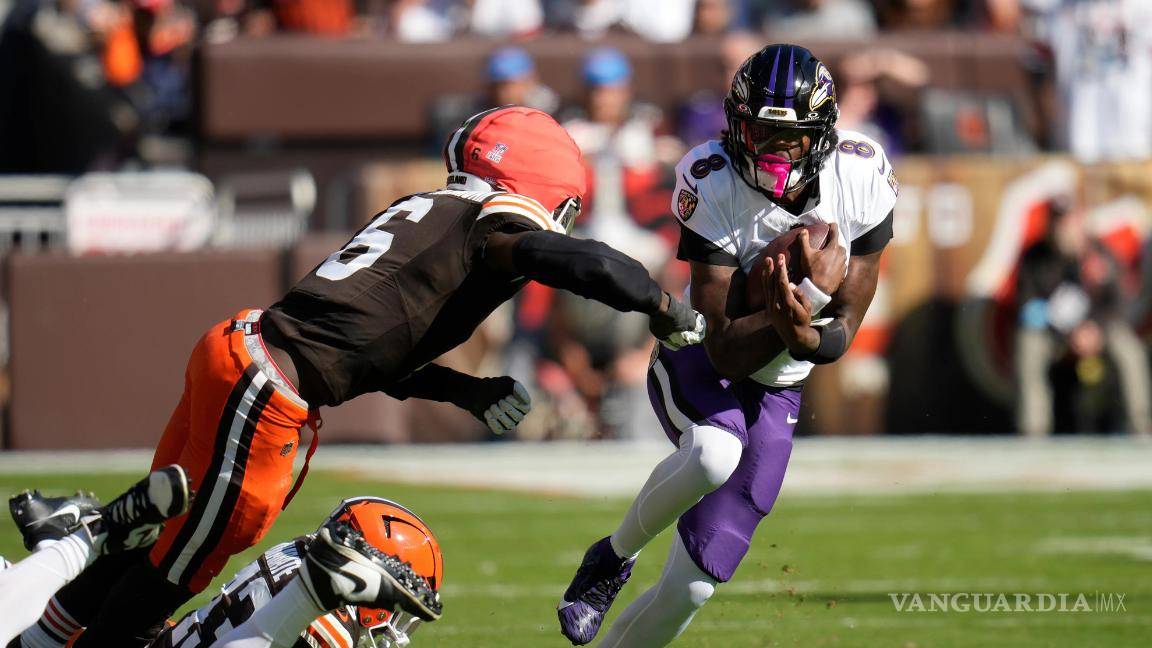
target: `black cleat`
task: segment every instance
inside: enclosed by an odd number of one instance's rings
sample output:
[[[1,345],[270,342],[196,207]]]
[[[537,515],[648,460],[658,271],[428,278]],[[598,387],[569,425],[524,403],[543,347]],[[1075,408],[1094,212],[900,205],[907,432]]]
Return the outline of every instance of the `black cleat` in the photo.
[[[100,554],[116,553],[147,546],[155,542],[163,522],[168,519],[182,514],[188,510],[192,496],[187,476],[183,468],[177,465],[170,465],[156,470],[105,506],[95,510],[81,520],[79,526],[87,530]]]
[[[605,616],[622,588],[630,577],[635,558],[625,559],[618,557],[612,548],[609,537],[605,537],[591,546],[585,553],[583,560],[557,608],[562,634],[575,645],[584,645],[591,642],[599,631]]]
[[[9,499],[9,506],[12,517],[23,538],[25,548],[32,552],[37,544],[46,540],[59,540],[71,533],[83,517],[89,514],[101,504],[93,495],[79,492],[69,497],[46,497],[37,490],[23,492]]]

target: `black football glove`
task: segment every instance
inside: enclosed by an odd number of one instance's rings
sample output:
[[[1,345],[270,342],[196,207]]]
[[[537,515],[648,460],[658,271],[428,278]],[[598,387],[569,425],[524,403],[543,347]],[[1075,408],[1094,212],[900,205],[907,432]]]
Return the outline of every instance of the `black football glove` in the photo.
[[[676,350],[686,346],[699,343],[704,339],[705,331],[705,320],[702,315],[686,304],[669,295],[669,306],[666,313],[656,312],[650,315],[649,328],[652,334],[666,347],[672,350]]]

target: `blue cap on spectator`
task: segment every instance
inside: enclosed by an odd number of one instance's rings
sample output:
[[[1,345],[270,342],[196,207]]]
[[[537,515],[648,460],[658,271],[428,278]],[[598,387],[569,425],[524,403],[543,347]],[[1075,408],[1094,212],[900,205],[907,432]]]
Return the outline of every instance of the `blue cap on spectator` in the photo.
[[[617,49],[605,47],[593,50],[584,59],[583,74],[584,80],[587,85],[596,86],[620,84],[629,80],[631,75],[631,66],[625,55]]]
[[[532,58],[526,51],[518,47],[510,46],[496,51],[489,59],[487,69],[488,81],[495,82],[501,82],[519,78],[534,71],[535,67]]]

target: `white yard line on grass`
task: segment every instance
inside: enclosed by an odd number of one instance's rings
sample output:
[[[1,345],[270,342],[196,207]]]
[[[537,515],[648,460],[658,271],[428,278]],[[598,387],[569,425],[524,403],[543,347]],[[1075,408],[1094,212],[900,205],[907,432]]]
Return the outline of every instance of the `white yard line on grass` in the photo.
[[[1152,562],[1152,536],[1106,536],[1102,537],[1078,536],[1076,537],[1053,537],[1045,540],[1037,545],[1036,549],[1039,553],[1054,554],[1105,555],[1122,556]]]

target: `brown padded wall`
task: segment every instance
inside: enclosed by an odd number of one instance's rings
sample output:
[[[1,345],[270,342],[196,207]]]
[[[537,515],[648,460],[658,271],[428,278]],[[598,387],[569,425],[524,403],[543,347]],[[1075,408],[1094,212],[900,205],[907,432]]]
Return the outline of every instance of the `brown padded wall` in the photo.
[[[280,296],[281,266],[280,253],[248,251],[101,257],[73,257],[62,255],[11,256],[6,264],[10,313],[12,399],[10,409],[9,448],[68,449],[154,446],[180,396],[187,356],[199,337],[210,326],[243,308],[266,306]]]
[[[283,35],[269,38],[236,40],[203,46],[200,97],[202,112],[201,134],[209,141],[224,142],[270,137],[297,140],[416,139],[426,137],[430,110],[438,95],[482,92],[486,57],[503,43],[465,38],[438,44],[408,44],[376,39],[334,39]],[[624,36],[591,42],[570,36],[541,38],[523,45],[535,58],[541,79],[569,102],[580,98],[580,66],[586,50],[607,44],[621,48],[633,62],[635,95],[671,111],[695,90],[725,87],[721,41],[701,37],[677,44],[655,44]],[[1028,83],[1022,63],[1025,44],[1021,39],[1001,36],[937,32],[886,34],[882,41],[804,42],[819,56],[833,64],[845,55],[873,47],[893,48],[920,57],[930,69],[932,86],[1018,96]],[[766,36],[766,43],[788,35]]]

